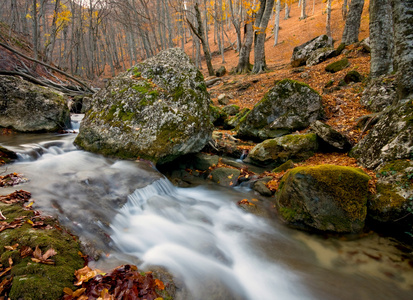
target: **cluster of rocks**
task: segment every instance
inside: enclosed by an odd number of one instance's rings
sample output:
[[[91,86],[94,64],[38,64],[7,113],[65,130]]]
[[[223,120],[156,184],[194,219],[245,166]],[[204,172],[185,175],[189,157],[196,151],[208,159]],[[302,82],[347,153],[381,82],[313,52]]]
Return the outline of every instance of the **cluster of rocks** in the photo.
[[[412,224],[413,193],[412,183],[413,133],[413,99],[394,102],[395,90],[393,80],[389,76],[370,83],[363,95],[362,102],[367,107],[378,112],[375,124],[365,138],[354,147],[344,135],[322,122],[325,117],[320,95],[306,84],[287,79],[277,82],[251,110],[229,105],[224,96],[220,101],[226,106],[221,109],[212,105],[202,74],[195,68],[181,49],[168,49],[110,80],[104,89],[94,95],[75,142],[78,147],[89,151],[122,158],[143,158],[151,161],[161,168],[173,162],[175,175],[183,184],[188,176],[195,178],[208,178],[222,186],[235,186],[246,182],[261,194],[267,196],[274,195],[266,185],[272,178],[254,176],[246,169],[245,162],[277,172],[289,170],[283,177],[274,200],[280,216],[286,223],[302,228],[341,232],[357,232],[362,230],[367,219],[382,224]],[[61,95],[42,88],[33,93],[34,87],[13,77],[1,76],[0,81],[1,105],[0,126],[23,131],[37,131],[54,130],[68,122],[68,110]],[[350,152],[365,167],[376,170],[380,175],[375,196],[370,194],[368,185],[369,177],[359,169],[329,165],[294,168],[294,162],[303,161],[317,152]],[[334,50],[330,39],[324,35],[294,49],[292,66],[313,65],[343,52],[342,46]],[[221,160],[227,167],[218,167],[219,156],[198,153],[202,150],[244,158],[243,162]],[[14,122],[29,118],[23,115],[34,104],[38,110],[36,123],[23,125]],[[335,72],[349,65],[348,59],[343,59],[326,67],[326,71]],[[236,137],[213,131],[214,125],[236,130]],[[240,148],[241,140],[250,140],[257,144],[248,152]],[[349,72],[344,80],[349,82],[362,80],[357,72]],[[189,166],[192,174],[186,171]]]

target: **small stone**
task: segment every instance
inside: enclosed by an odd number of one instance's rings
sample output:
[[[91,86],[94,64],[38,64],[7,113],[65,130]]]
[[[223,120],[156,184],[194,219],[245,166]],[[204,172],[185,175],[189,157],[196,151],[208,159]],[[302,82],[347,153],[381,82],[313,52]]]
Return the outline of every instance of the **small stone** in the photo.
[[[225,94],[220,94],[217,99],[219,104],[223,105],[227,105],[229,102],[229,97]]]

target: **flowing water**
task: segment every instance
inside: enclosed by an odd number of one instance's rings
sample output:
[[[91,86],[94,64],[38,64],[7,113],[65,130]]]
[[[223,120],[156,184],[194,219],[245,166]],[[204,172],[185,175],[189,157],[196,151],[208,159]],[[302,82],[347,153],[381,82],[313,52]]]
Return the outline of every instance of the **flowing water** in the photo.
[[[286,228],[274,218],[258,217],[241,209],[235,202],[245,199],[259,198],[246,188],[225,189],[211,184],[187,188],[177,188],[148,163],[114,160],[76,149],[72,144],[76,134],[58,135],[20,135],[0,136],[0,144],[19,153],[19,160],[14,164],[0,168],[0,172],[22,172],[29,181],[19,186],[0,190],[3,195],[18,189],[30,190],[35,201],[35,208],[52,215],[58,216],[60,221],[81,237],[87,252],[93,256],[102,258],[94,264],[103,269],[126,263],[140,264],[141,269],[155,265],[164,267],[175,276],[178,283],[185,288],[178,291],[178,298],[183,299],[359,299],[412,299],[413,285],[412,264],[397,247],[397,243],[372,233],[358,240],[326,238]]]

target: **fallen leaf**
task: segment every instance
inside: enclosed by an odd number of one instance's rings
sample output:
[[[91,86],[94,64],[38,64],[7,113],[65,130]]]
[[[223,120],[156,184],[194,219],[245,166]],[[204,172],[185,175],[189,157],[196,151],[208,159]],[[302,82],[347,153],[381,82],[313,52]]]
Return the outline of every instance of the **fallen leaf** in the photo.
[[[63,290],[64,293],[70,296],[74,295],[73,294],[73,290],[71,288],[65,287]]]
[[[22,246],[22,248],[20,250],[20,256],[23,258],[29,256],[31,256],[33,252],[33,249],[31,247],[27,246]]]
[[[3,247],[7,250],[13,251],[16,250],[19,245],[20,244],[15,243],[17,244],[15,244],[11,246],[5,246]]]
[[[86,288],[80,288],[73,292],[72,297],[76,298],[82,295],[86,290]]]
[[[164,283],[160,280],[159,279],[155,279],[155,283],[158,289],[163,290],[165,289]]]
[[[38,246],[37,245],[33,253],[33,258],[32,256],[31,260],[37,263],[52,265],[56,263],[53,260],[49,259],[48,258],[57,254],[57,252],[52,248],[48,249],[44,255],[42,255],[42,252]]]
[[[6,277],[0,284],[0,295],[4,293],[3,292],[9,288],[11,284],[12,280],[12,278],[7,279]]]

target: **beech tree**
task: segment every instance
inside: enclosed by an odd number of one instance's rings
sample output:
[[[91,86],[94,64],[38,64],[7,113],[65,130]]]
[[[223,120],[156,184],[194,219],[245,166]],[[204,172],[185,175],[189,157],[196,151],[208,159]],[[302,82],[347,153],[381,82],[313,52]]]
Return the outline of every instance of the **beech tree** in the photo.
[[[266,31],[267,27],[272,11],[274,4],[274,0],[260,0],[260,7],[256,17],[254,27],[255,25],[254,46],[254,64],[252,72],[257,73],[263,72],[267,68],[266,64],[265,55],[265,47]]]
[[[370,37],[371,53],[370,76],[373,78],[391,73],[393,70],[393,65],[394,59],[393,55],[394,49],[394,39],[393,26],[392,9],[390,0],[371,0],[370,2],[369,15],[370,13],[369,23]]]
[[[331,4],[332,0],[327,0],[326,19],[326,34],[328,37],[332,37],[331,28]]]
[[[274,46],[276,46],[278,42],[279,25],[280,17],[281,5],[281,1],[279,0],[277,0],[276,7],[276,14],[274,23]]]
[[[350,4],[348,15],[346,19],[345,27],[343,33],[342,39],[342,43],[347,45],[358,42],[358,38],[361,19],[361,17],[364,5],[364,0],[352,0]]]

